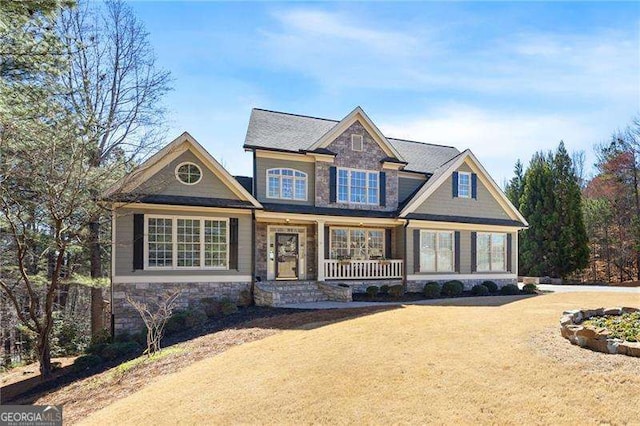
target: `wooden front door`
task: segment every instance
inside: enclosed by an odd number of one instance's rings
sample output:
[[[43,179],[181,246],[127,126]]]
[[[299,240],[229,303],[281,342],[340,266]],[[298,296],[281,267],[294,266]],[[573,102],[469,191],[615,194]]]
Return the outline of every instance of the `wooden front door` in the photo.
[[[276,274],[276,279],[298,279],[298,260],[299,256],[298,249],[298,234],[290,233],[276,233],[276,266],[275,270]]]

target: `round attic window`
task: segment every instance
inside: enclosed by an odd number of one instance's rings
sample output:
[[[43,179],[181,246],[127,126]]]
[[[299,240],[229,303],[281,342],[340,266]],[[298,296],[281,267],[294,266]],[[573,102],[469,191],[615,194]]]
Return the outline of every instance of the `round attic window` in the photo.
[[[202,176],[201,170],[199,166],[193,163],[188,162],[179,164],[176,168],[175,174],[177,179],[181,182],[188,185],[193,185],[197,183],[201,180]]]

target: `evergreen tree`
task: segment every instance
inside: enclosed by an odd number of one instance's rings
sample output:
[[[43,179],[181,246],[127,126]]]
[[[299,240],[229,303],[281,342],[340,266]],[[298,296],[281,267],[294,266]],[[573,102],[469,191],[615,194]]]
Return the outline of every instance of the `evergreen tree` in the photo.
[[[514,168],[514,176],[507,184],[505,189],[505,193],[507,197],[512,203],[516,208],[520,209],[520,202],[522,195],[524,191],[524,173],[523,166],[519,158]]]

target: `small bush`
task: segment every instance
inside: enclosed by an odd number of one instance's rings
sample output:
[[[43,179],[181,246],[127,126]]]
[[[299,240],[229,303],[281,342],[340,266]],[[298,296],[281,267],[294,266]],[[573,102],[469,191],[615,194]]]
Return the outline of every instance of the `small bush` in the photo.
[[[211,297],[208,297],[200,299],[200,305],[204,312],[207,317],[209,318],[222,317],[222,305],[220,301],[215,299]]]
[[[74,362],[72,369],[75,372],[81,372],[99,365],[104,361],[100,356],[93,354],[89,354],[87,355],[83,355],[77,358]]]
[[[537,292],[537,287],[535,284],[531,283],[527,284],[526,283],[523,287],[523,291],[527,294],[536,294]]]
[[[248,307],[252,305],[254,301],[250,291],[245,289],[246,290],[242,290],[239,294],[239,299],[237,305],[237,306],[242,307]]]
[[[457,280],[450,280],[452,281],[445,282],[442,287],[441,291],[444,296],[451,297],[459,296],[464,292],[464,287],[463,283]]]
[[[109,361],[135,354],[140,352],[140,346],[136,342],[131,341],[127,342],[120,342],[107,345],[104,347],[99,356],[104,360]]]
[[[476,296],[485,296],[490,294],[489,290],[486,286],[481,284],[477,284],[472,287],[472,294]]]
[[[228,298],[224,298],[220,300],[221,304],[222,314],[225,316],[227,316],[235,313],[238,312],[238,308],[235,302],[234,302]]]
[[[404,294],[404,289],[403,285],[393,285],[389,287],[389,293],[392,297],[399,298],[403,296]]]
[[[385,284],[380,287],[380,293],[384,295],[388,294],[390,286]]]
[[[498,286],[495,282],[491,281],[485,281],[481,284],[483,285],[488,289],[490,293],[494,293],[498,292]]]
[[[369,297],[369,298],[373,299],[378,293],[379,289],[377,286],[370,286],[366,288],[366,292]]]
[[[435,282],[430,282],[425,284],[423,291],[425,297],[431,299],[435,298],[440,297],[441,293],[441,288],[439,283]]]
[[[203,310],[197,309],[189,309],[177,311],[167,320],[165,327],[165,334],[170,335],[183,330],[187,330],[203,324],[206,320],[207,316]]]
[[[503,295],[518,295],[520,292],[516,284],[507,284],[500,289],[500,293]]]
[[[194,328],[200,326],[206,322],[207,317],[203,310],[199,309],[190,309],[187,311],[187,315],[185,319],[185,328],[189,329]]]

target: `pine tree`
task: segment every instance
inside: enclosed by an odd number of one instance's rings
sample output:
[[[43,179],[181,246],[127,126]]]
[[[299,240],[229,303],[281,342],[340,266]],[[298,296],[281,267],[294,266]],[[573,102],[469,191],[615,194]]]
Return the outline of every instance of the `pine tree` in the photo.
[[[505,193],[514,206],[518,209],[520,209],[520,204],[522,195],[524,191],[524,175],[523,166],[519,158],[514,168],[514,176],[507,184],[505,189]]]

